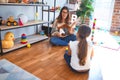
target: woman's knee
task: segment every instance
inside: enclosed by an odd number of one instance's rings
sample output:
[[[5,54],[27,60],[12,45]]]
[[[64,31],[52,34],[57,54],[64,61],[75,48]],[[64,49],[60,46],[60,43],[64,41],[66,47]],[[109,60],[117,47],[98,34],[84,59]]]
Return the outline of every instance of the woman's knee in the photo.
[[[56,37],[51,37],[50,40],[51,43],[55,43],[57,39]]]
[[[70,38],[73,42],[74,41],[76,40],[76,35],[72,34],[71,33]]]

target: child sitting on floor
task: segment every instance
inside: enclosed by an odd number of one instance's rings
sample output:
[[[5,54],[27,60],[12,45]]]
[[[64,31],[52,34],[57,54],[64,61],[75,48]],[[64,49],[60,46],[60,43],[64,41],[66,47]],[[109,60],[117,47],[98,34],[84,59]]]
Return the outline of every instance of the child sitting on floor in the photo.
[[[93,48],[90,44],[90,42],[89,44],[86,38],[90,35],[91,31],[91,28],[86,25],[81,25],[79,28],[79,29],[76,36],[77,36],[77,40],[75,41],[70,41],[68,46],[68,50],[64,55],[64,57],[69,67],[74,71],[81,72],[85,72],[89,70],[90,66],[90,62],[93,55]]]

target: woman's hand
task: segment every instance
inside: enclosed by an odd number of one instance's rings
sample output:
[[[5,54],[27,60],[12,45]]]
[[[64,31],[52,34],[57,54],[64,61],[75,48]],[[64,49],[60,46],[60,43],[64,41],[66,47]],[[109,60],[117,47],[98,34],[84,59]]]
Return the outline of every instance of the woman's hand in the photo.
[[[74,34],[74,28],[71,27],[68,29],[69,33],[70,34]]]
[[[65,35],[63,34],[58,33],[60,32],[55,32],[51,35],[53,36],[60,37],[65,37]]]
[[[61,28],[65,28],[67,24],[64,23],[57,27],[58,29],[59,30]]]
[[[64,34],[60,34],[60,38],[61,37],[63,38],[67,36]]]
[[[71,26],[72,28],[76,28],[75,27],[77,23],[76,21],[72,23]]]

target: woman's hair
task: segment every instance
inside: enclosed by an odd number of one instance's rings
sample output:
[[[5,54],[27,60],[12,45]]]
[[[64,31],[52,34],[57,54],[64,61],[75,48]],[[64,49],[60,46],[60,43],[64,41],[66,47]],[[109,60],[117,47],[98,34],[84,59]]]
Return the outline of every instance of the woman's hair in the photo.
[[[69,24],[70,20],[70,15],[68,7],[64,6],[61,10],[59,16],[58,15],[57,19],[60,24],[62,21],[62,12],[63,10],[67,10],[68,15],[67,16],[65,22],[65,23]]]
[[[78,39],[79,37],[80,41],[78,45],[78,52],[79,64],[81,65],[85,65],[86,61],[87,52],[88,48],[88,44],[86,38],[87,37],[89,36],[91,32],[91,28],[89,26],[85,25],[81,25],[79,28],[77,35],[78,33]]]

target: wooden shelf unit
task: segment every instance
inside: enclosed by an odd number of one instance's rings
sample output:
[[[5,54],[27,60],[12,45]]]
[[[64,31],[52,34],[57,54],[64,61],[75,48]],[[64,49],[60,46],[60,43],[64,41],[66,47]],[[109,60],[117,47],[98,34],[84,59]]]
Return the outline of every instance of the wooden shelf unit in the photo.
[[[2,40],[1,35],[3,30],[4,31],[9,30],[23,28],[30,27],[34,26],[32,27],[38,27],[35,29],[38,29],[39,26],[37,25],[48,24],[48,28],[49,26],[49,22],[50,24],[49,20],[49,10],[48,12],[48,20],[47,21],[43,21],[43,17],[42,20],[29,21],[23,25],[14,26],[10,26],[2,25],[0,27],[0,55],[2,55],[11,51],[21,48],[26,46],[28,44],[21,44],[20,41],[21,43],[21,38],[19,38],[15,39],[14,44],[14,46],[12,48],[8,49],[3,49],[2,46]],[[44,35],[40,35],[39,31],[38,33],[37,31],[39,30],[36,30],[36,33],[32,35],[28,36],[27,35],[27,40],[29,44],[32,44],[43,40],[48,39],[48,37]],[[48,9],[48,10],[51,8],[47,5],[43,4],[30,4],[16,3],[0,3],[0,6],[32,6],[36,8],[36,12],[38,12],[38,7],[47,7]],[[43,8],[42,10],[42,18],[43,16]]]

